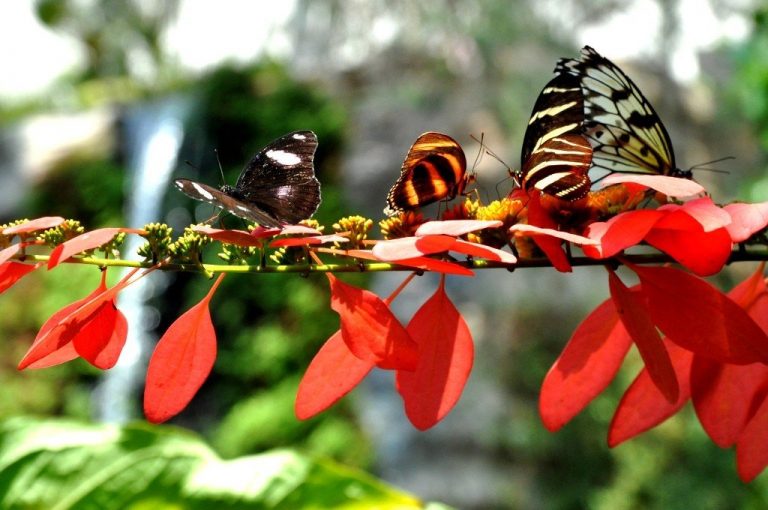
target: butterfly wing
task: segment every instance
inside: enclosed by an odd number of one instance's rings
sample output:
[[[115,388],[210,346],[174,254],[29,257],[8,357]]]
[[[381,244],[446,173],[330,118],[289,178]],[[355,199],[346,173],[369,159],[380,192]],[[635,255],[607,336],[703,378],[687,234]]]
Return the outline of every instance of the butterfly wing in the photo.
[[[232,194],[251,208],[257,208],[280,221],[287,223],[296,223],[313,215],[321,202],[320,184],[315,176],[313,159],[318,144],[316,135],[310,131],[296,131],[285,135],[275,140],[253,156],[240,174]]]
[[[588,139],[584,136],[577,133],[567,133],[560,136],[548,138],[538,145],[522,166],[523,188],[528,191],[533,188],[550,195],[568,201],[578,200],[586,196],[590,189],[591,183],[588,173],[591,165],[593,151]]]
[[[193,199],[209,203],[215,206],[226,210],[239,217],[256,222],[260,225],[268,227],[280,227],[280,222],[266,212],[232,196],[225,192],[204,184],[187,179],[176,179],[174,182],[177,188]]]
[[[579,78],[584,97],[584,132],[593,148],[593,166],[607,173],[619,172],[634,173],[653,173],[665,175],[683,175],[676,167],[671,141],[665,128],[651,105],[631,79],[620,69],[589,46],[584,46],[579,59],[562,59],[556,66],[555,72],[575,76]]]
[[[466,158],[460,145],[450,136],[435,132],[428,132],[419,136],[410,149],[402,166],[400,176],[388,193],[385,214],[390,215],[403,210],[411,210],[446,198],[451,199],[462,192],[465,184]]]

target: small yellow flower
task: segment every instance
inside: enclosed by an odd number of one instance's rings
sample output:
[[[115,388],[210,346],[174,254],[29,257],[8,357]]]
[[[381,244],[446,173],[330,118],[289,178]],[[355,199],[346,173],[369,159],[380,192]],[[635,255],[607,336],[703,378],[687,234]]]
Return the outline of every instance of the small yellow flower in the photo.
[[[422,214],[411,211],[400,212],[396,215],[380,221],[379,224],[384,239],[391,239],[414,236],[417,229],[424,221]]]

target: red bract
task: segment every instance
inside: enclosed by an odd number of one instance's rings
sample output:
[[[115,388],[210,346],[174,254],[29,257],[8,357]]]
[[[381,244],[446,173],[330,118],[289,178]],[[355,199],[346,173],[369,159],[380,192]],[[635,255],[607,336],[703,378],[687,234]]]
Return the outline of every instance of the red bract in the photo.
[[[714,205],[708,197],[688,202],[682,206],[670,205],[654,210],[627,211],[616,216],[605,223],[595,222],[588,227],[587,236],[600,242],[600,246],[584,246],[584,254],[594,258],[607,258],[644,240],[649,244],[668,254],[695,273],[702,276],[716,274],[724,265],[730,256],[732,243],[730,235],[725,227],[730,221],[730,216],[723,210]]]
[[[11,261],[0,264],[0,293],[4,292],[26,275],[38,268],[42,264],[27,264]]]
[[[259,228],[251,232],[239,230],[218,229],[203,225],[197,225],[192,227],[192,231],[202,233],[215,240],[240,246],[252,246],[261,247],[265,238],[273,236],[280,232],[280,229],[275,229]]]
[[[608,441],[609,446],[613,447],[659,424],[677,412],[683,406],[690,396],[690,368],[693,354],[667,341],[666,345],[676,378],[679,382],[679,391],[676,400],[671,402],[660,391],[657,384],[652,380],[647,367],[643,369],[625,393],[618,406],[609,428]]]
[[[144,396],[144,414],[150,422],[161,423],[181,412],[192,399],[208,376],[213,366],[216,356],[216,337],[209,311],[209,303],[225,275],[221,273],[205,297],[181,316],[171,325],[158,342],[150,360],[147,372]]]
[[[370,371],[375,365],[374,361],[360,359],[350,351],[343,339],[341,329],[330,337],[316,354],[306,371],[299,385],[295,406],[295,413],[298,418],[303,420],[308,419],[330,407],[355,387]]]
[[[38,243],[30,242],[23,242],[14,244],[0,251],[0,265],[8,261],[21,251],[25,247]]]
[[[349,239],[343,236],[332,234],[328,235],[317,235],[297,237],[288,237],[274,240],[268,245],[272,248],[287,247],[298,246],[319,245],[329,243],[345,243],[349,241]]]
[[[669,339],[681,346],[697,354],[724,363],[745,364],[757,362],[768,363],[768,337],[740,306],[707,282],[677,269],[665,267],[647,267],[631,266],[640,278],[649,313],[654,322]]]
[[[331,274],[327,274],[331,287],[331,308],[340,314],[342,338],[351,352],[360,359],[377,364],[380,368],[413,370],[416,366],[419,354],[417,346],[383,300],[371,292],[344,283]]]
[[[445,274],[451,274],[465,276],[474,276],[474,272],[466,267],[453,263],[424,256],[405,259],[397,259],[396,264],[402,266],[411,267],[417,269],[428,270]],[[380,259],[373,254],[372,250],[347,250],[343,252],[348,256],[367,260],[380,261]]]
[[[642,288],[635,292],[629,291],[614,272],[610,270],[609,275],[610,293],[618,314],[622,322],[638,349],[651,379],[669,402],[676,402],[679,392],[678,382],[668,353],[656,328],[643,303]]]
[[[74,359],[79,355],[98,368],[111,368],[116,362],[127,337],[127,324],[123,315],[115,308],[115,294],[126,285],[133,271],[114,287],[107,289],[105,284],[106,270],[98,288],[87,297],[65,307],[54,314],[41,328],[32,345],[18,365],[18,369],[50,367]]]
[[[48,264],[48,270],[52,269],[60,263],[65,261],[74,255],[89,250],[97,248],[111,241],[119,232],[138,233],[143,233],[143,231],[138,229],[133,229],[113,227],[114,228],[103,228],[87,232],[65,242],[58,246],[51,252]]]
[[[551,235],[535,235],[532,237],[534,242],[550,261],[555,269],[561,272],[571,272],[572,268],[567,256],[562,247],[562,239]],[[528,211],[527,221],[530,226],[541,228],[548,232],[557,232],[558,225],[541,204],[541,194],[538,189],[533,191],[530,195],[527,205]],[[517,230],[516,225],[511,228]]]
[[[547,374],[542,384],[539,402],[539,409],[542,420],[546,428],[553,432],[558,430],[578,413],[608,386],[615,376],[632,344],[632,340],[620,320],[612,300],[608,299],[599,305],[577,328],[563,351]]]
[[[473,344],[471,334],[463,318],[445,293],[444,276],[434,295],[415,313],[408,326],[408,332],[419,346],[420,355],[416,369],[412,371],[397,370],[397,388],[404,401],[406,414],[413,425],[420,430],[425,430],[435,425],[450,411],[458,400],[470,374],[473,362]]]

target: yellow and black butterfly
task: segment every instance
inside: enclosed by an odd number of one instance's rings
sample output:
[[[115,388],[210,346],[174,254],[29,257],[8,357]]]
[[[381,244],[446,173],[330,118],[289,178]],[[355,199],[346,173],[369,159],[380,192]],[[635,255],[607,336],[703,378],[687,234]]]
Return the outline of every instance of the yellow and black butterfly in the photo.
[[[443,199],[452,199],[458,194],[462,194],[466,185],[472,179],[466,173],[466,158],[461,146],[450,136],[436,132],[428,132],[419,136],[411,147],[403,163],[400,176],[389,192],[387,199],[387,207],[384,211],[388,216],[404,210],[412,210]]]
[[[538,97],[533,109],[524,138],[521,154],[521,168],[518,178],[524,191],[529,192],[535,189],[547,194],[569,202],[579,200],[588,194],[591,184],[588,174],[592,158],[592,148],[588,140],[583,134],[584,112],[584,103],[579,78],[570,74],[559,74],[545,86]]]
[[[678,169],[669,135],[656,112],[631,79],[613,63],[599,54],[592,47],[584,46],[579,59],[560,59],[554,71],[560,75],[575,77],[579,80],[583,96],[583,132],[593,148],[592,167],[603,171],[603,176],[613,172],[634,173],[650,173],[690,178],[691,171]],[[593,172],[593,180],[598,179]]]

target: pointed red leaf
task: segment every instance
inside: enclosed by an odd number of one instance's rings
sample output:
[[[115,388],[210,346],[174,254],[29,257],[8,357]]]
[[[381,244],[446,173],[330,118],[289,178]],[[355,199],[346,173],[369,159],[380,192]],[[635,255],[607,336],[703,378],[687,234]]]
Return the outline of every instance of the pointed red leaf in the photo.
[[[353,389],[370,371],[376,364],[372,362],[360,359],[351,352],[342,338],[341,330],[337,330],[323,345],[312,360],[299,385],[294,409],[298,419],[305,420],[310,418],[330,407]]]
[[[532,237],[539,236],[547,236],[571,242],[580,245],[597,245],[598,241],[579,235],[550,228],[539,227],[534,225],[524,224],[523,223],[512,225],[509,229],[510,232],[519,232],[525,234],[531,234]]]
[[[643,369],[624,394],[614,415],[609,430],[608,441],[609,447],[614,447],[627,440],[640,434],[661,423],[678,411],[690,397],[690,385],[689,381],[690,369],[693,357],[693,353],[677,346],[671,342],[667,342],[667,347],[677,378],[680,383],[680,391],[676,402],[670,403],[661,393],[656,385],[649,376],[647,369]]]
[[[96,367],[102,369],[112,368],[117,362],[127,337],[127,322],[124,316],[116,307],[114,299],[103,303],[91,317],[88,322],[79,328],[79,332],[75,335],[72,341],[76,351],[81,357]]]
[[[41,264],[27,264],[14,261],[10,261],[0,264],[0,293],[4,292],[14,285],[16,283],[24,276],[38,268]]]
[[[555,269],[561,272],[571,272],[572,268],[567,256],[562,247],[562,240],[546,235],[532,236],[534,242],[550,261]],[[536,227],[555,230],[559,227],[542,206],[540,198],[540,194],[537,190],[530,195],[528,202],[528,223]]]
[[[144,399],[144,414],[151,423],[161,423],[181,412],[191,400],[207,378],[214,364],[217,348],[215,331],[210,317],[209,306],[210,300],[225,274],[221,274],[205,297],[181,316],[171,325],[158,342],[151,357],[147,371]]]
[[[692,400],[699,420],[710,438],[720,447],[728,447],[734,444],[757,408],[765,397],[768,390],[768,366],[761,363],[742,365],[723,364],[697,355],[694,360],[691,376]],[[730,291],[728,296],[745,309],[764,331],[768,328],[768,298],[763,274],[765,263],[761,263],[753,274]]]
[[[697,199],[691,200],[681,205],[675,204],[667,204],[660,207],[659,210],[670,211],[681,211],[690,216],[698,223],[699,223],[705,232],[711,232],[722,227],[726,227],[732,223],[732,219],[729,213],[724,209],[715,204],[710,197],[702,197]]]
[[[653,229],[644,237],[647,243],[666,253],[697,275],[704,276],[715,274],[720,271],[730,257],[732,243],[729,232],[724,228],[719,228],[709,232],[704,232],[704,227],[695,219],[682,210],[678,210],[668,214],[656,223]]]
[[[587,237],[600,242],[599,246],[584,246],[583,250],[586,256],[599,259],[613,256],[620,252],[641,242],[646,235],[665,214],[656,210],[640,210],[636,211],[628,211],[617,215],[606,222],[594,222],[587,228]]]
[[[56,216],[51,217],[43,217],[31,220],[15,226],[8,227],[2,230],[2,235],[12,235],[22,233],[28,233],[40,230],[52,228],[57,226],[64,222],[64,218]]]
[[[654,322],[668,338],[679,345],[700,355],[725,363],[746,364],[757,362],[768,363],[768,337],[740,306],[707,282],[677,269],[666,267],[647,267],[631,266],[640,278],[643,293],[646,297],[649,312]]]
[[[372,292],[346,284],[331,274],[327,273],[331,288],[331,308],[340,315],[342,336],[347,346],[353,354],[363,360],[375,363],[382,369],[402,369],[411,370],[415,368],[419,355],[418,347],[384,301]]]
[[[97,248],[109,242],[123,229],[119,228],[104,228],[87,232],[65,242],[58,246],[51,252],[48,264],[48,270],[52,269],[72,256],[84,251]]]
[[[443,277],[437,290],[414,315],[407,328],[412,338],[418,343],[420,354],[418,365],[414,371],[398,370],[396,378],[398,391],[403,398],[406,414],[413,425],[420,430],[425,430],[435,425],[448,413],[459,399],[470,373],[473,362],[473,342],[468,326],[445,292]]]
[[[441,260],[428,257],[416,257],[414,258],[397,260],[394,264],[409,267],[437,272],[445,274],[451,274],[463,276],[474,276],[474,272],[467,268],[457,264]],[[372,250],[365,250],[354,249],[342,251],[347,256],[368,260],[379,261],[381,260],[373,254]]]
[[[737,440],[760,403],[765,399],[768,388],[768,366],[761,363],[742,365],[724,364],[696,355],[691,373],[692,399],[697,416],[702,426],[714,443],[723,448],[732,446]]]
[[[617,315],[612,299],[607,299],[579,324],[565,348],[547,374],[543,382],[539,399],[539,411],[545,427],[552,432],[559,430],[602,392],[613,379],[633,342]]]
[[[727,228],[733,242],[737,243],[745,241],[754,233],[764,228],[768,225],[768,202],[754,204],[740,203],[729,204],[724,207],[731,217],[732,221],[726,228]]]
[[[609,271],[609,283],[610,293],[623,324],[640,352],[649,375],[660,391],[669,402],[673,403],[677,400],[679,392],[678,382],[669,355],[659,334],[646,309],[646,305],[640,293],[630,291],[613,271]]]
[[[18,370],[23,370],[27,368],[36,369],[51,367],[75,359],[78,355],[72,344],[72,339],[77,332],[77,327],[69,327],[62,323],[83,305],[105,291],[102,278],[102,283],[87,297],[70,304],[54,313],[42,326],[29,349],[18,365]]]
[[[258,247],[263,246],[263,235],[258,236],[242,230],[217,229],[206,225],[196,225],[191,227],[193,231],[204,234],[209,237],[218,241],[241,246],[254,246]],[[266,230],[272,235],[279,233],[279,229]]]
[[[319,245],[329,243],[344,243],[349,242],[349,238],[334,234],[328,235],[321,235],[297,237],[289,237],[277,239],[270,242],[269,245],[272,248],[287,247],[314,245]]]
[[[744,482],[749,482],[762,472],[768,464],[768,399],[764,399],[760,405],[738,439],[736,446],[737,473]]]

